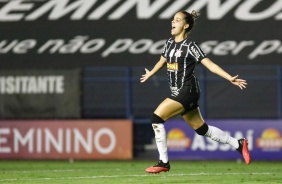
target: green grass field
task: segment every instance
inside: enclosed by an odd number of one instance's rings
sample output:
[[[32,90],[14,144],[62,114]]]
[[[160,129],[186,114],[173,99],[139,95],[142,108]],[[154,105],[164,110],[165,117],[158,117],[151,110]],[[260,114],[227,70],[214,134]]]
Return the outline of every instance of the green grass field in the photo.
[[[11,183],[18,184],[94,184],[101,184],[105,183],[109,184],[130,183],[141,184],[150,183],[154,184],[163,183],[214,183],[219,184],[223,183],[234,184],[248,183],[252,184],[265,183],[269,184],[274,183],[282,183],[282,162],[254,162],[250,165],[246,165],[243,163],[238,163],[234,161],[171,161],[171,171],[169,172],[157,174],[148,174],[145,172],[145,168],[155,163],[152,161],[139,161],[76,161],[72,162],[64,161],[0,161],[0,183],[7,184]]]

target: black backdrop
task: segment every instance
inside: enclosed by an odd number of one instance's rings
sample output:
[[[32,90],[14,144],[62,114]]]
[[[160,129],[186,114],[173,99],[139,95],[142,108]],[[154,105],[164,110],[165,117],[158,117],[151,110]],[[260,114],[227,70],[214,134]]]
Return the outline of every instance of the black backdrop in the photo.
[[[196,40],[216,63],[223,65],[257,65],[271,64],[280,65],[282,49],[281,37],[282,19],[282,0],[190,0],[185,1],[165,0],[107,0],[79,0],[75,1],[65,0],[20,0],[10,1],[0,1],[0,62],[1,68],[29,68],[97,66],[136,66],[153,65],[158,58],[165,39],[170,38],[170,21],[176,11],[195,9],[202,12],[191,35]],[[52,41],[58,45],[48,45]],[[115,46],[114,50],[108,51]]]

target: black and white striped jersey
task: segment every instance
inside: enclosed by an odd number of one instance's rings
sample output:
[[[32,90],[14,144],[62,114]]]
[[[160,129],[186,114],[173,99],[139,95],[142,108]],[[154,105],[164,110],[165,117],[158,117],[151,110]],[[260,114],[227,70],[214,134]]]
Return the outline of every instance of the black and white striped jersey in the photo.
[[[167,67],[168,81],[172,91],[178,91],[184,86],[190,85],[198,88],[198,81],[194,73],[194,69],[196,64],[201,62],[202,59],[206,57],[206,55],[198,45],[193,41],[189,37],[180,42],[175,42],[174,37],[172,37],[166,41],[162,55],[166,59],[167,63]]]

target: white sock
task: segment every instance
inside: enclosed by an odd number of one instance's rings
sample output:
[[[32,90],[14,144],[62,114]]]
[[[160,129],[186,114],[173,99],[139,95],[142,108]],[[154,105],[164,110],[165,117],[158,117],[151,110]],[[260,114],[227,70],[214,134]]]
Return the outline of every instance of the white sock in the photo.
[[[155,133],[156,144],[158,149],[159,155],[159,159],[163,161],[163,163],[167,163],[168,161],[167,144],[166,136],[166,132],[164,126],[164,124],[152,124],[153,128],[153,129]]]
[[[207,126],[209,127],[208,131],[205,135],[205,136],[210,138],[215,141],[222,143],[231,145],[232,146],[237,149],[238,147],[239,149],[239,145],[238,140],[230,136],[225,132],[216,127],[212,126]]]

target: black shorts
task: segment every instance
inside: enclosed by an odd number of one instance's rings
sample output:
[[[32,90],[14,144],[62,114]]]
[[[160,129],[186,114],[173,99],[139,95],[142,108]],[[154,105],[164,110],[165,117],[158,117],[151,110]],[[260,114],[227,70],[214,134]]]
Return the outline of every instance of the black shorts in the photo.
[[[176,93],[174,92],[173,94],[173,91],[171,95],[169,98],[178,102],[182,104],[185,110],[182,114],[182,115],[189,111],[190,111],[198,107],[199,106],[198,103],[200,96],[200,92],[199,88],[198,88],[191,86],[185,86],[181,88],[181,90]],[[174,95],[177,94],[178,92],[178,95]]]

